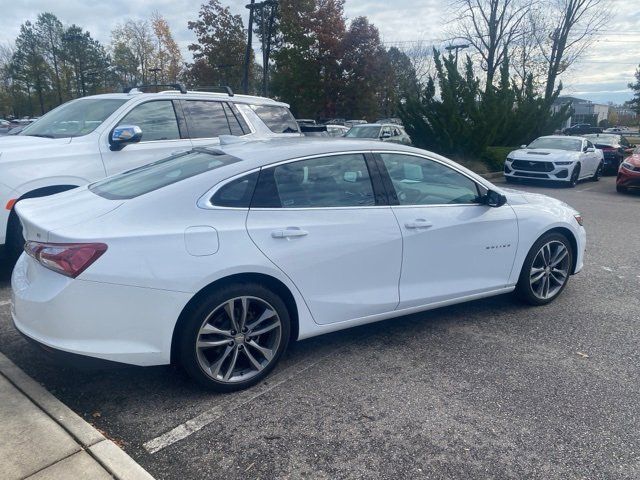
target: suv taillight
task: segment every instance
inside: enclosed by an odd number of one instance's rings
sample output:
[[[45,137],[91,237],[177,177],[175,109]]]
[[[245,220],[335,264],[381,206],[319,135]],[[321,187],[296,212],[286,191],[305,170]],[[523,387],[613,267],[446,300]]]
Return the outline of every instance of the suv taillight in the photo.
[[[75,278],[100,257],[107,249],[107,245],[103,243],[71,243],[67,244],[59,243],[46,243],[27,241],[24,248],[25,252],[36,260],[43,266],[68,277]]]

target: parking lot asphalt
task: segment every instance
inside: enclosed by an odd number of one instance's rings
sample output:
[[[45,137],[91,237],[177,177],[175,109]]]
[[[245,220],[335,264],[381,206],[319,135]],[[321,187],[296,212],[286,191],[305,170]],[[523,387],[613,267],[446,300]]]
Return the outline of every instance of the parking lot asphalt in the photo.
[[[640,477],[640,195],[617,195],[613,176],[596,183],[586,182],[571,190],[539,184],[513,186],[562,199],[582,212],[589,237],[584,271],[573,277],[558,301],[537,309],[522,305],[507,295],[399,318],[295,343],[268,381],[246,391],[228,395],[208,393],[191,382],[181,370],[173,367],[130,368],[108,371],[83,371],[55,366],[43,353],[25,342],[12,326],[7,301],[10,297],[9,273],[5,269],[0,280],[0,350],[57,397],[116,442],[158,479],[308,478],[313,479],[364,478],[636,479]]]

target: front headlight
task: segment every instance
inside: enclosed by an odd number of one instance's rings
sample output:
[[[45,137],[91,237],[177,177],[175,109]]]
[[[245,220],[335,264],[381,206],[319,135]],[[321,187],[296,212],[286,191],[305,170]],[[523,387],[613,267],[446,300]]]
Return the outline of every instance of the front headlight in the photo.
[[[582,226],[583,226],[583,218],[581,214],[577,213],[578,214],[574,214],[574,217],[579,225]]]
[[[630,164],[626,162],[623,162],[621,165],[621,167],[626,169],[630,171],[634,171],[634,167]]]
[[[506,162],[512,162],[514,159],[508,156],[506,158]]]
[[[559,166],[564,165],[569,165],[575,162],[571,161],[562,161],[560,162],[554,162],[554,164]]]

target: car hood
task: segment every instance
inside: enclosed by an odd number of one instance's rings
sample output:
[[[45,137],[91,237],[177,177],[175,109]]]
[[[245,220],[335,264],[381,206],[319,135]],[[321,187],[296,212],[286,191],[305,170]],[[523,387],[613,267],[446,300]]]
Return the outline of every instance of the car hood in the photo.
[[[630,164],[634,166],[635,167],[640,167],[640,154],[635,154],[630,156],[625,159],[625,162]]]
[[[507,156],[512,159],[530,161],[573,161],[577,159],[579,152],[556,149],[520,149],[512,152]]]
[[[48,149],[70,144],[72,138],[58,138],[54,139],[22,135],[9,135],[0,137],[0,162],[3,158],[7,158],[8,154],[15,152],[20,154],[20,157],[31,157],[30,153],[33,152],[37,154],[42,155],[43,148]]]
[[[527,192],[515,189],[507,188],[501,188],[501,191],[507,196],[507,201],[510,205],[527,204],[546,206],[562,206],[571,210],[576,213],[578,213],[574,208],[562,201],[542,194]]]
[[[86,222],[109,213],[122,205],[123,201],[108,200],[92,193],[86,186],[49,196],[22,200],[16,204],[15,209],[22,223],[25,240],[46,241],[57,241],[54,231],[67,227]]]

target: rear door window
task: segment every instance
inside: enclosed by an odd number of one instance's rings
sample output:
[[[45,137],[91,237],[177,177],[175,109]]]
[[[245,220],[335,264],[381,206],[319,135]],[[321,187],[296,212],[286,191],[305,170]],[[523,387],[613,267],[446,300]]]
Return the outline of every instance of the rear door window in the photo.
[[[214,138],[223,135],[228,135],[232,134],[222,102],[193,100],[183,101],[183,109],[185,113],[190,138]]]
[[[142,141],[148,141],[171,140],[180,139],[180,135],[175,111],[171,100],[158,100],[144,103],[133,108],[119,123],[119,125],[135,125],[140,127],[142,131]]]
[[[270,105],[251,105],[251,107],[257,115],[272,132],[277,133],[298,133],[299,131],[298,125],[294,117],[286,107]]]

